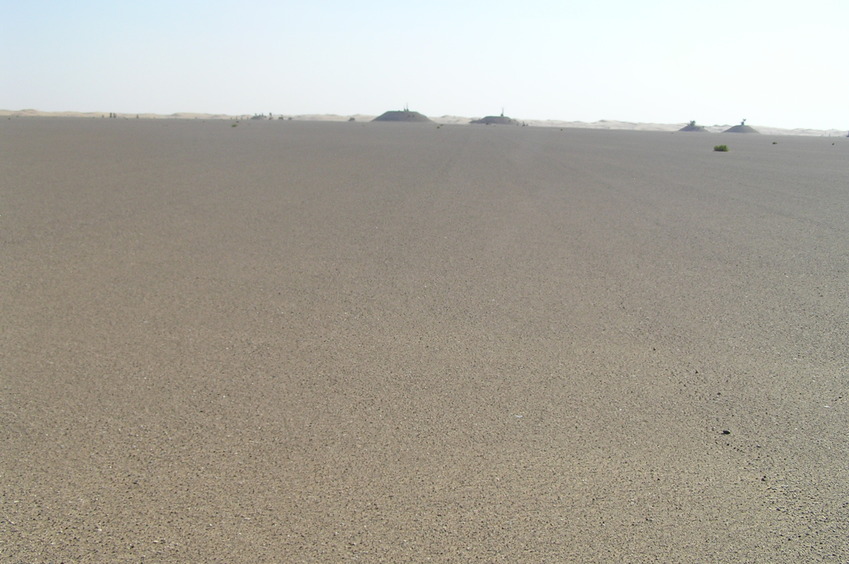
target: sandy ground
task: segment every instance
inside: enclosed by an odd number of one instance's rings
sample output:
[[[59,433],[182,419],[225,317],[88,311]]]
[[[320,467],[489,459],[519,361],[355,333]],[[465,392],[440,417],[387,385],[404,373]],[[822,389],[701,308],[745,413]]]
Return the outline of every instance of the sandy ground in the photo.
[[[187,121],[22,118],[0,121],[0,349],[0,561],[25,562],[849,562],[849,232],[849,139],[401,124]],[[720,139],[731,151],[713,152]]]

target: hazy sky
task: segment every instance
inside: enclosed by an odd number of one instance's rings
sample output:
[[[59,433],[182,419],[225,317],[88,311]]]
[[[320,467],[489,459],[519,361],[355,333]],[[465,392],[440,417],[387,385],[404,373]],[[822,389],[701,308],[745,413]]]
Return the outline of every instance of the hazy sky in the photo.
[[[849,0],[717,0],[513,0],[348,1],[168,0],[0,0],[0,108],[12,110],[31,108],[47,111],[266,113],[377,114],[406,105],[430,116],[455,115],[473,117],[504,112],[516,118],[594,121],[602,119],[666,123],[735,124],[745,117],[751,125],[849,129]]]

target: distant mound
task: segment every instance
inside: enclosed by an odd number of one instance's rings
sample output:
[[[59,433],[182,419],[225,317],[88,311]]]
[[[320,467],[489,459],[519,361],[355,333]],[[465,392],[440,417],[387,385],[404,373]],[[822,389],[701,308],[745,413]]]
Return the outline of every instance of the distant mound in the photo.
[[[406,109],[404,110],[388,111],[377,117],[371,121],[401,122],[432,122],[429,118],[418,112],[412,111]]]
[[[488,125],[492,124],[513,125],[520,125],[520,122],[516,120],[506,116],[502,115],[498,116],[487,116],[483,118],[471,121],[470,124],[483,124]]]
[[[745,125],[745,120],[740,124],[732,127],[724,131],[724,133],[760,133],[753,128],[749,126]]]
[[[686,132],[707,132],[704,126],[696,125],[696,121],[690,121],[687,125],[677,131]]]

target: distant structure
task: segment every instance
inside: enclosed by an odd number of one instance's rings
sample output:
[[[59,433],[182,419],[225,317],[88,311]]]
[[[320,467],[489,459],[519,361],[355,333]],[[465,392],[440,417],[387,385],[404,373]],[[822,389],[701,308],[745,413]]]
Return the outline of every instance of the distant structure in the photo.
[[[740,124],[732,127],[724,131],[724,133],[760,133],[752,127],[745,125],[746,119],[743,119]]]
[[[685,132],[707,132],[704,126],[696,125],[696,121],[692,120],[685,126],[678,131]]]
[[[501,114],[498,116],[487,116],[483,118],[471,121],[470,124],[480,124],[489,125],[493,124],[510,125],[521,125],[520,122],[504,115],[503,108]]]
[[[431,120],[426,116],[418,112],[409,110],[409,109],[406,105],[403,110],[398,110],[388,111],[373,119],[372,121],[401,122],[431,122]]]

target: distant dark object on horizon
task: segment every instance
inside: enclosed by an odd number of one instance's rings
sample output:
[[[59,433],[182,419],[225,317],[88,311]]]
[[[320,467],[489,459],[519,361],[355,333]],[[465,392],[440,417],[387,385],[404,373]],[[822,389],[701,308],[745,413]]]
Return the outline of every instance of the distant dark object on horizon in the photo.
[[[429,118],[419,112],[411,111],[407,107],[403,110],[388,111],[377,117],[371,121],[403,122],[432,122]]]
[[[504,115],[504,111],[503,107],[500,116],[487,116],[483,118],[471,121],[470,124],[481,124],[488,125],[492,124],[515,125],[524,125],[518,121]]]
[[[696,125],[695,120],[691,120],[687,125],[678,130],[684,132],[707,132],[704,126]]]
[[[760,133],[753,128],[749,126],[745,125],[745,119],[743,119],[740,124],[732,127],[724,131],[724,133]]]
[[[503,115],[503,113],[499,116],[488,116],[469,122],[472,124],[483,124],[488,125],[492,124],[511,125],[522,125],[519,121],[509,117]]]

